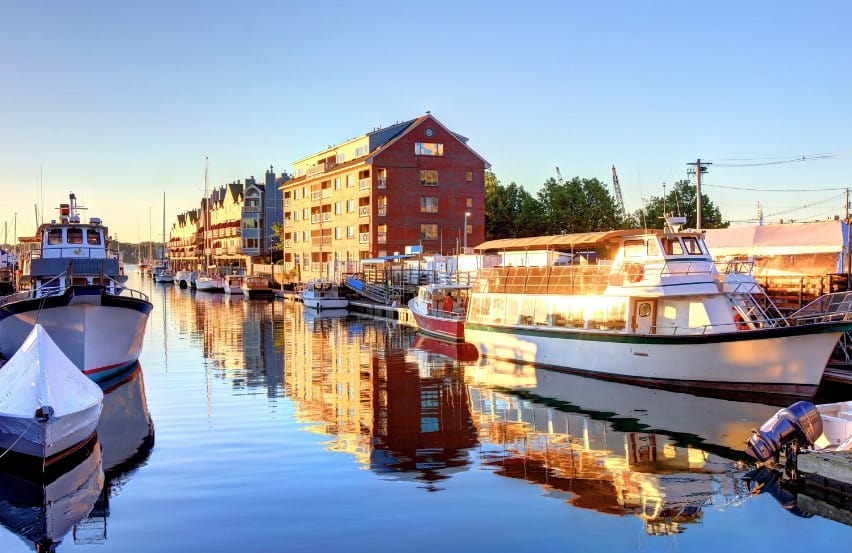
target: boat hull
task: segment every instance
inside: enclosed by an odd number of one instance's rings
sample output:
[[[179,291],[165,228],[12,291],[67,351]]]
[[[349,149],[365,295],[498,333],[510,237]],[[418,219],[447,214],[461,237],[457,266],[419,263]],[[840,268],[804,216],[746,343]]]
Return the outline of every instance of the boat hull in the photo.
[[[476,346],[482,356],[568,370],[623,381],[638,381],[655,385],[738,390],[745,386],[750,390],[793,395],[811,395],[816,391],[828,360],[843,330],[843,325],[809,325],[736,333],[696,335],[643,335],[572,330],[540,329],[521,326],[515,327],[467,323],[465,327],[465,339]]]
[[[213,292],[224,292],[224,284],[222,279],[218,278],[201,277],[196,279],[195,284],[196,291]]]
[[[107,294],[103,286],[72,286],[62,295],[13,301],[0,306],[0,354],[9,359],[21,346],[37,322],[44,327],[65,355],[85,374],[94,381],[100,381],[126,369],[137,361],[142,348],[147,321],[152,305],[149,301],[135,297]]]
[[[303,297],[302,300],[305,307],[319,310],[336,309],[346,309],[348,306],[348,300],[344,298],[327,298]]]
[[[438,317],[429,315],[425,310],[423,304],[412,299],[408,304],[409,308],[417,323],[419,332],[437,339],[453,342],[465,342],[464,325],[464,318],[461,314],[456,317]]]

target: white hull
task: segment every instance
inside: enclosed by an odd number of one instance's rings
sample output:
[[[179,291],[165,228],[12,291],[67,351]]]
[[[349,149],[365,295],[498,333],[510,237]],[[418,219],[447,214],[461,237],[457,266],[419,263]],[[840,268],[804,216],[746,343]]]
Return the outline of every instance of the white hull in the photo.
[[[196,291],[219,292],[224,292],[224,284],[223,279],[219,278],[204,277],[200,277],[195,280]]]
[[[4,316],[0,321],[0,352],[8,358],[16,352],[37,322],[45,328],[65,355],[92,380],[99,381],[125,369],[137,361],[142,348],[150,306],[147,311],[129,307],[103,305],[101,295],[74,297],[68,304],[38,309],[38,300],[29,300],[35,308]]]
[[[764,337],[757,333],[727,339],[712,335],[680,339],[670,336],[636,336],[563,330],[538,331],[534,328],[488,327],[481,325],[465,325],[465,339],[476,346],[482,356],[574,370],[596,375],[606,375],[633,380],[648,380],[663,383],[679,382],[716,388],[735,387],[739,384],[755,385],[766,389],[798,387],[817,389],[827,362],[842,332],[829,332],[796,335],[782,334]]]
[[[348,306],[348,300],[343,298],[307,298],[303,297],[303,302],[306,307],[319,310],[336,309],[346,309]]]

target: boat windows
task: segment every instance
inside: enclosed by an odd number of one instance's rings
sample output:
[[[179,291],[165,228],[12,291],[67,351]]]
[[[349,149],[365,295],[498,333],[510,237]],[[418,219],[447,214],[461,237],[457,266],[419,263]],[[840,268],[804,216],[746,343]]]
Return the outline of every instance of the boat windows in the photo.
[[[95,229],[87,229],[87,241],[88,245],[97,246],[101,244],[100,233]]]
[[[684,251],[681,243],[677,238],[662,238],[661,240],[664,250],[667,255],[683,255]]]
[[[648,317],[651,313],[651,303],[639,303],[638,310],[638,315],[641,317]]]
[[[684,237],[683,240],[684,246],[687,252],[692,255],[703,255],[699,242],[696,237]]]
[[[62,244],[62,228],[54,228],[49,230],[48,237],[48,245],[57,245]]]
[[[636,239],[632,240],[625,240],[623,250],[625,257],[644,257],[645,255],[646,249],[644,240],[640,239]]]
[[[68,228],[67,231],[67,240],[68,244],[83,244],[83,233],[81,228]]]

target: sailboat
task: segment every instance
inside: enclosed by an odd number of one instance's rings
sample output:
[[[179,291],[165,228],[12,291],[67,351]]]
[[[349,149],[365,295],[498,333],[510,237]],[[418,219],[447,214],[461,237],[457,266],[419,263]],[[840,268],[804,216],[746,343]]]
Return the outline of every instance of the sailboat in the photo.
[[[205,269],[209,272],[211,268],[210,259],[210,253],[211,245],[209,241],[210,211],[210,199],[207,194],[208,182],[208,169],[207,158],[205,158],[205,185],[204,228],[204,241]],[[218,292],[224,292],[224,281],[223,277],[215,272],[215,267],[213,267],[213,271],[197,277],[195,283],[197,291]]]
[[[162,283],[173,283],[175,275],[173,271],[169,268],[166,256],[165,220],[165,194],[164,192],[162,230],[163,244],[161,250],[160,259],[157,266],[152,274],[154,282]]]

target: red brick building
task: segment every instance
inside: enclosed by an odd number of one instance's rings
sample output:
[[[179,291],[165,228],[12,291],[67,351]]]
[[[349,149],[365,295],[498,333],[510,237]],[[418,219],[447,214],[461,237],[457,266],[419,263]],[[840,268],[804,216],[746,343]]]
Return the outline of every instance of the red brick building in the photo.
[[[421,246],[424,253],[452,254],[484,241],[484,172],[491,165],[467,145],[468,139],[452,131],[428,113],[416,119],[375,130],[297,161],[294,165],[294,177],[282,186],[284,201],[284,260],[288,270],[297,269],[302,280],[353,270],[356,261],[405,252],[407,248]]]

